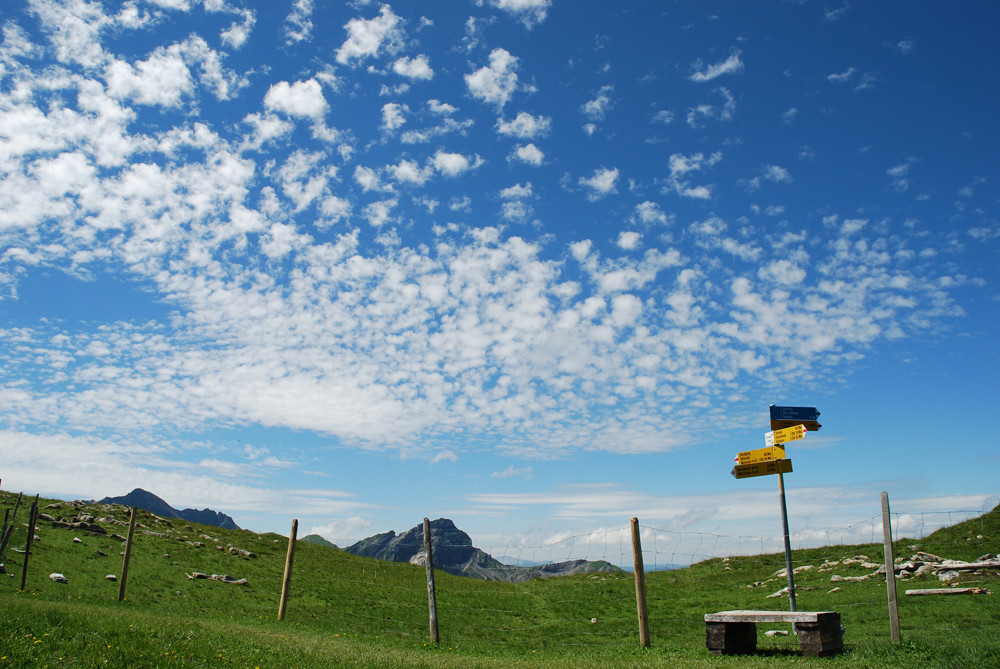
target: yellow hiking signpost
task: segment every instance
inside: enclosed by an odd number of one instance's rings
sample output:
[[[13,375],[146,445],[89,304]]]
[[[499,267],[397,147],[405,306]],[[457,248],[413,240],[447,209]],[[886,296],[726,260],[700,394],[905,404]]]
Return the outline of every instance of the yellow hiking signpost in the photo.
[[[785,450],[780,446],[771,447],[741,452],[737,455],[736,460],[737,464],[742,465],[747,465],[776,460],[779,460],[785,457]]]
[[[790,459],[781,459],[777,460],[772,460],[751,464],[739,464],[734,467],[731,473],[736,479],[775,474],[780,474],[792,472],[792,464]]]
[[[791,611],[796,611],[796,601],[794,583],[783,474],[793,472],[791,460],[785,457],[784,444],[804,438],[806,432],[819,430],[821,426],[818,422],[820,412],[814,407],[782,407],[770,405],[770,424],[772,431],[765,434],[765,448],[740,452],[736,457],[736,465],[730,473],[738,479],[776,474],[778,479],[789,598]]]
[[[767,446],[774,446],[792,441],[803,439],[807,431],[804,425],[800,424],[792,427],[772,431],[765,433],[765,442]]]

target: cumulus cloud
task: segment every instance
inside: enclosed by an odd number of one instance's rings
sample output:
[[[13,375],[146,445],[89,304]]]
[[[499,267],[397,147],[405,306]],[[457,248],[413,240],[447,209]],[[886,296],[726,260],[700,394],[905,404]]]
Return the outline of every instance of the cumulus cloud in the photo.
[[[453,177],[457,176],[467,171],[478,168],[482,164],[482,160],[478,155],[471,157],[458,153],[454,153],[438,150],[431,159],[431,163],[435,169],[446,176]]]
[[[323,95],[321,85],[314,78],[290,84],[286,81],[278,82],[270,87],[264,99],[265,108],[272,111],[279,111],[291,116],[319,119],[327,112],[327,103]]]
[[[386,103],[382,109],[382,129],[391,132],[396,130],[402,126],[406,121],[404,113],[408,111],[408,106],[397,103]]]
[[[551,5],[551,0],[492,0],[492,4],[500,9],[505,11],[516,17],[529,29],[542,22],[546,19],[548,9]]]
[[[513,157],[519,161],[534,166],[540,166],[544,163],[545,155],[534,143],[528,143],[530,144],[517,146],[514,152]]]
[[[430,66],[428,57],[422,54],[414,58],[399,58],[393,64],[392,68],[395,73],[406,78],[414,80],[429,80],[433,78],[434,72]]]
[[[465,76],[465,82],[470,94],[475,98],[487,103],[493,104],[502,109],[510,99],[518,84],[517,67],[518,59],[502,48],[497,48],[490,53],[489,64]]]
[[[579,177],[578,184],[588,190],[588,200],[595,201],[616,192],[616,185],[620,174],[618,168],[606,168],[604,167],[596,169],[591,177]]]
[[[550,117],[532,115],[522,111],[511,121],[507,121],[502,118],[497,120],[497,129],[500,134],[525,139],[533,139],[546,136],[550,132],[552,122]]]
[[[358,18],[351,19],[344,27],[348,37],[336,51],[336,61],[341,64],[356,65],[365,60],[386,53],[393,53],[399,49],[404,37],[402,29],[402,19],[394,13],[389,5],[382,5],[377,16],[369,20]]]

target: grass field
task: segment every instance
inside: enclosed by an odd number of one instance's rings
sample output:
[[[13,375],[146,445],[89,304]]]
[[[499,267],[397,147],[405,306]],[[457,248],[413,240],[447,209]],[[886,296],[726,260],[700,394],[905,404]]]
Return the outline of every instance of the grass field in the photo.
[[[140,511],[124,602],[117,601],[119,583],[105,578],[121,572],[121,540],[39,523],[24,591],[19,590],[24,555],[11,550],[25,546],[26,499],[16,521],[17,530],[5,557],[8,575],[0,577],[0,667],[680,667],[766,667],[807,663],[841,667],[1000,667],[1000,610],[995,595],[905,597],[904,589],[942,587],[932,575],[899,583],[902,644],[890,642],[885,578],[831,583],[831,575],[866,576],[874,570],[841,561],[861,554],[881,563],[881,545],[838,546],[794,552],[799,610],[839,610],[845,630],[846,653],[821,660],[800,657],[794,635],[766,637],[761,627],[755,656],[717,657],[705,650],[704,613],[739,608],[788,610],[787,598],[767,598],[785,585],[783,554],[711,559],[680,570],[649,573],[646,578],[652,648],[640,649],[632,574],[598,574],[507,584],[436,574],[440,644],[430,644],[424,568],[377,561],[298,541],[286,620],[277,619],[287,540],[277,535],[224,530],[177,521],[166,523]],[[902,539],[893,547],[903,559],[919,549],[950,559],[972,560],[1000,550],[1000,509],[943,530],[917,541]],[[122,523],[101,522],[111,533],[126,534],[127,508],[94,506],[84,511]],[[998,573],[972,573],[960,583],[998,590]],[[247,578],[246,586],[187,577],[192,572]],[[74,509],[44,509],[52,500],[40,500],[43,512],[68,517]],[[228,545],[254,553],[253,559],[226,551]],[[13,506],[13,496],[0,492],[0,505]],[[48,579],[53,571],[66,575],[68,584]]]

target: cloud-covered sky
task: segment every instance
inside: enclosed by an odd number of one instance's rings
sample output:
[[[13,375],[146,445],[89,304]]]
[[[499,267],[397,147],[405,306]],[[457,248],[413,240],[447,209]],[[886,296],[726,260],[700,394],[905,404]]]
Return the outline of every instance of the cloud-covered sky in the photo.
[[[916,13],[900,2],[832,7],[814,1],[761,3],[751,12],[730,3],[610,3],[561,0],[442,0],[418,3],[196,0],[11,0],[0,13],[0,474],[4,488],[68,497],[103,497],[146,487],[174,505],[222,509],[250,529],[285,531],[292,517],[340,542],[446,515],[482,543],[512,538],[527,542],[624,525],[635,514],[647,525],[766,536],[777,530],[773,477],[735,481],[729,474],[735,452],[763,446],[769,404],[819,406],[824,427],[790,450],[796,470],[787,477],[793,531],[829,529],[877,514],[881,489],[922,511],[957,502],[974,510],[994,499],[1000,451],[986,420],[998,395],[998,184],[995,74],[1000,55],[990,28],[1000,17],[992,3],[934,3]]]

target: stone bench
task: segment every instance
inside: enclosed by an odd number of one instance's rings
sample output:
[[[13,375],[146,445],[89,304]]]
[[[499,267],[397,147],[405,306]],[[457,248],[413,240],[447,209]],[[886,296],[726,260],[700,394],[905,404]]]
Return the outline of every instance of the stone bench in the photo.
[[[706,629],[706,643],[708,650],[716,654],[737,654],[752,653],[756,651],[756,623],[791,623],[799,639],[800,648],[805,656],[814,657],[840,653],[843,649],[843,629],[840,623],[840,613],[830,611],[812,612],[735,610],[705,615]]]

